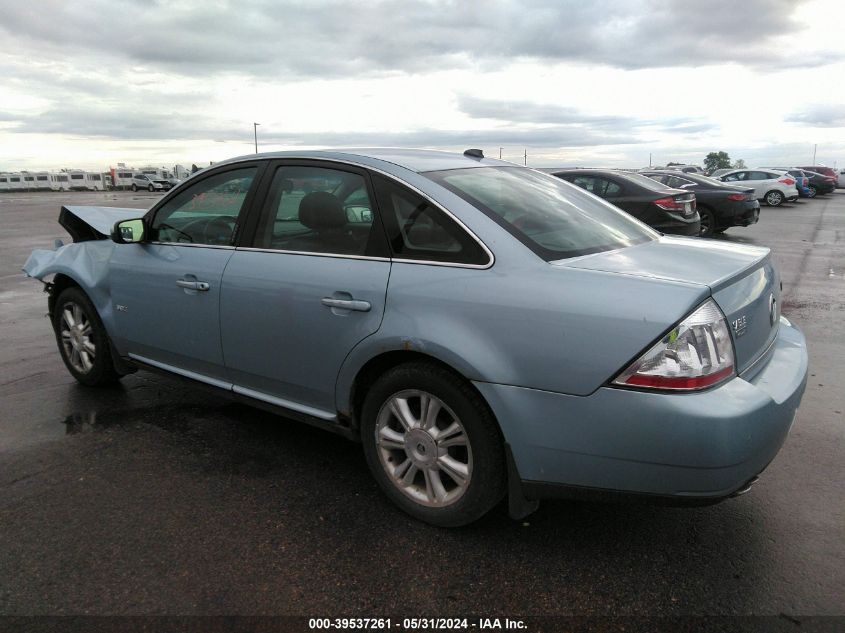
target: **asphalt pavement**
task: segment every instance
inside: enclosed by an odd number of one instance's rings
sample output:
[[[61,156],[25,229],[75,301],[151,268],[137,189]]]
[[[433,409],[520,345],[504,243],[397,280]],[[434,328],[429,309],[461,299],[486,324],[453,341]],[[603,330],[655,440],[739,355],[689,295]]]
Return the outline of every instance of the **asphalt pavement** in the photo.
[[[764,207],[757,226],[730,229],[719,240],[770,246],[784,282],[783,314],[804,330],[809,341],[811,377],[797,419],[783,449],[750,494],[707,508],[683,508],[549,501],[525,521],[510,521],[504,506],[468,528],[445,530],[418,523],[400,512],[380,492],[368,472],[360,447],[339,437],[224,399],[214,392],[159,375],[140,372],[125,378],[119,387],[99,390],[78,386],[62,365],[48,319],[41,283],[24,277],[19,270],[32,248],[50,248],[55,238],[70,239],[56,222],[61,203],[147,208],[160,197],[155,194],[0,194],[0,488],[0,615],[203,615],[398,616],[691,615],[774,616],[794,624],[811,615],[845,616],[845,190],[779,208]]]

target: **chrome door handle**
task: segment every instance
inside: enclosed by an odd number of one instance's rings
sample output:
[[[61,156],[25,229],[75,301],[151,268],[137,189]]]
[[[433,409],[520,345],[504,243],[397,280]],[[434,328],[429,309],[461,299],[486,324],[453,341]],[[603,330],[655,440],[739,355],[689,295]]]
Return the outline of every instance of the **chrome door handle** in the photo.
[[[180,280],[176,280],[176,285],[183,288],[188,289],[200,291],[208,291],[210,287],[209,283],[205,282],[183,280],[179,279]]]
[[[343,309],[357,311],[367,312],[371,310],[371,305],[368,301],[355,300],[333,299],[335,298],[326,297],[321,300],[322,305],[332,308]]]

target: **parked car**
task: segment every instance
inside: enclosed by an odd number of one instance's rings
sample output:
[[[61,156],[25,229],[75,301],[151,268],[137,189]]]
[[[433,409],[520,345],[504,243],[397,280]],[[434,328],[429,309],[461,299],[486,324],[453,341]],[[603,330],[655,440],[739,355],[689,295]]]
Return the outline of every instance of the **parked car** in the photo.
[[[743,493],[776,455],[790,428],[804,390],[808,364],[805,338],[781,313],[780,279],[768,249],[661,235],[605,201],[558,178],[468,151],[464,155],[414,150],[284,152],[244,156],[210,166],[173,189],[148,210],[65,206],[58,217],[74,243],[30,254],[23,271],[46,283],[48,308],[62,359],[75,379],[88,387],[108,384],[136,369],[153,369],[209,385],[220,392],[360,441],[368,466],[386,495],[415,518],[452,527],[478,519],[508,495],[512,517],[526,516],[542,497],[625,492],[682,503],[704,504]]]
[[[169,180],[154,178],[146,174],[139,173],[132,176],[131,190],[134,192],[140,189],[146,189],[151,192],[158,191],[167,191],[171,189],[172,185]]]
[[[798,166],[798,168],[804,170],[822,174],[825,176],[832,178],[835,182],[838,176],[835,170],[829,167],[818,165],[813,166]]]
[[[676,164],[672,165],[668,165],[664,167],[656,167],[652,169],[659,170],[678,171],[686,173],[700,174],[704,175],[704,170],[696,165]]]
[[[758,221],[760,208],[754,189],[732,186],[712,178],[695,174],[653,170],[639,172],[671,188],[691,191],[695,193],[700,222],[700,236],[708,237],[716,233],[720,233],[733,226],[750,226]]]
[[[796,187],[799,193],[799,197],[804,197],[811,198],[816,196],[816,190],[811,190],[809,186],[810,180],[809,176],[802,169],[791,167],[761,167],[764,169],[786,173],[794,178]]]
[[[758,200],[765,201],[768,206],[780,206],[783,202],[797,199],[799,195],[794,178],[778,171],[762,169],[743,169],[729,172],[718,177],[720,181],[738,185],[747,185],[755,188],[755,192]]]
[[[845,169],[841,169],[838,174],[837,177],[837,188],[845,188]]]
[[[721,168],[714,171],[710,174],[708,174],[711,178],[716,178],[722,175],[730,172],[735,170],[735,168]]]
[[[681,189],[672,189],[638,173],[603,169],[568,169],[551,172],[554,176],[570,182],[615,205],[646,224],[664,233],[689,236],[697,236],[700,231],[700,219],[696,209],[695,193]]]
[[[836,180],[833,178],[824,174],[810,171],[803,171],[809,178],[808,187],[810,191],[810,197],[812,198],[818,195],[822,195],[834,192],[836,188]]]

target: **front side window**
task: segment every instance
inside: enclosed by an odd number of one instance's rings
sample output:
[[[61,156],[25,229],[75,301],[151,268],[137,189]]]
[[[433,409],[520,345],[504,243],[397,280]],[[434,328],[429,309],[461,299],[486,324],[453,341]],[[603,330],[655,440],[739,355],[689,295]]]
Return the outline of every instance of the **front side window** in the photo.
[[[183,190],[157,210],[151,226],[151,241],[208,245],[231,245],[239,215],[256,173],[257,167],[248,167],[219,173],[204,179]]]
[[[620,248],[653,240],[658,236],[655,232],[615,207],[596,198],[556,177],[520,167],[477,167],[424,173],[426,177],[445,187],[477,208],[503,227],[543,259],[550,261]]]
[[[362,256],[381,254],[382,230],[376,221],[375,209],[364,177],[356,173],[316,166],[302,166],[284,165],[276,170],[266,205],[263,211],[255,243],[258,248],[299,252]]]

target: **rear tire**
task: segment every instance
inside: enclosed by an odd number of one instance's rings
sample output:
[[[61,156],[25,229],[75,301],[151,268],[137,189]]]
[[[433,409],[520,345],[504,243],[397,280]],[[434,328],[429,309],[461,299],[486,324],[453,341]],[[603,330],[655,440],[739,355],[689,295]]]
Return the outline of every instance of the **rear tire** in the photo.
[[[87,386],[101,386],[114,384],[121,377],[114,368],[108,335],[95,308],[85,293],[77,287],[70,287],[61,292],[54,306],[53,325],[60,353],[67,368],[77,381]]]
[[[131,186],[131,190],[134,192],[137,192],[138,190],[138,189],[137,185],[133,183]]]
[[[772,190],[765,195],[765,201],[768,206],[776,207],[781,205],[784,201],[784,194],[777,190]]]
[[[364,401],[361,419],[361,434],[364,452],[370,470],[383,491],[396,505],[415,518],[434,525],[445,527],[463,526],[477,520],[492,509],[503,497],[506,490],[504,446],[496,423],[484,400],[465,380],[442,367],[424,362],[414,362],[395,367],[384,374],[372,385]]]
[[[813,198],[814,198],[818,195],[818,191],[816,187],[812,186],[808,186],[808,197],[812,199]]]
[[[698,206],[698,210],[700,218],[700,230],[699,237],[711,237],[715,230],[715,217],[713,212],[710,208]]]

